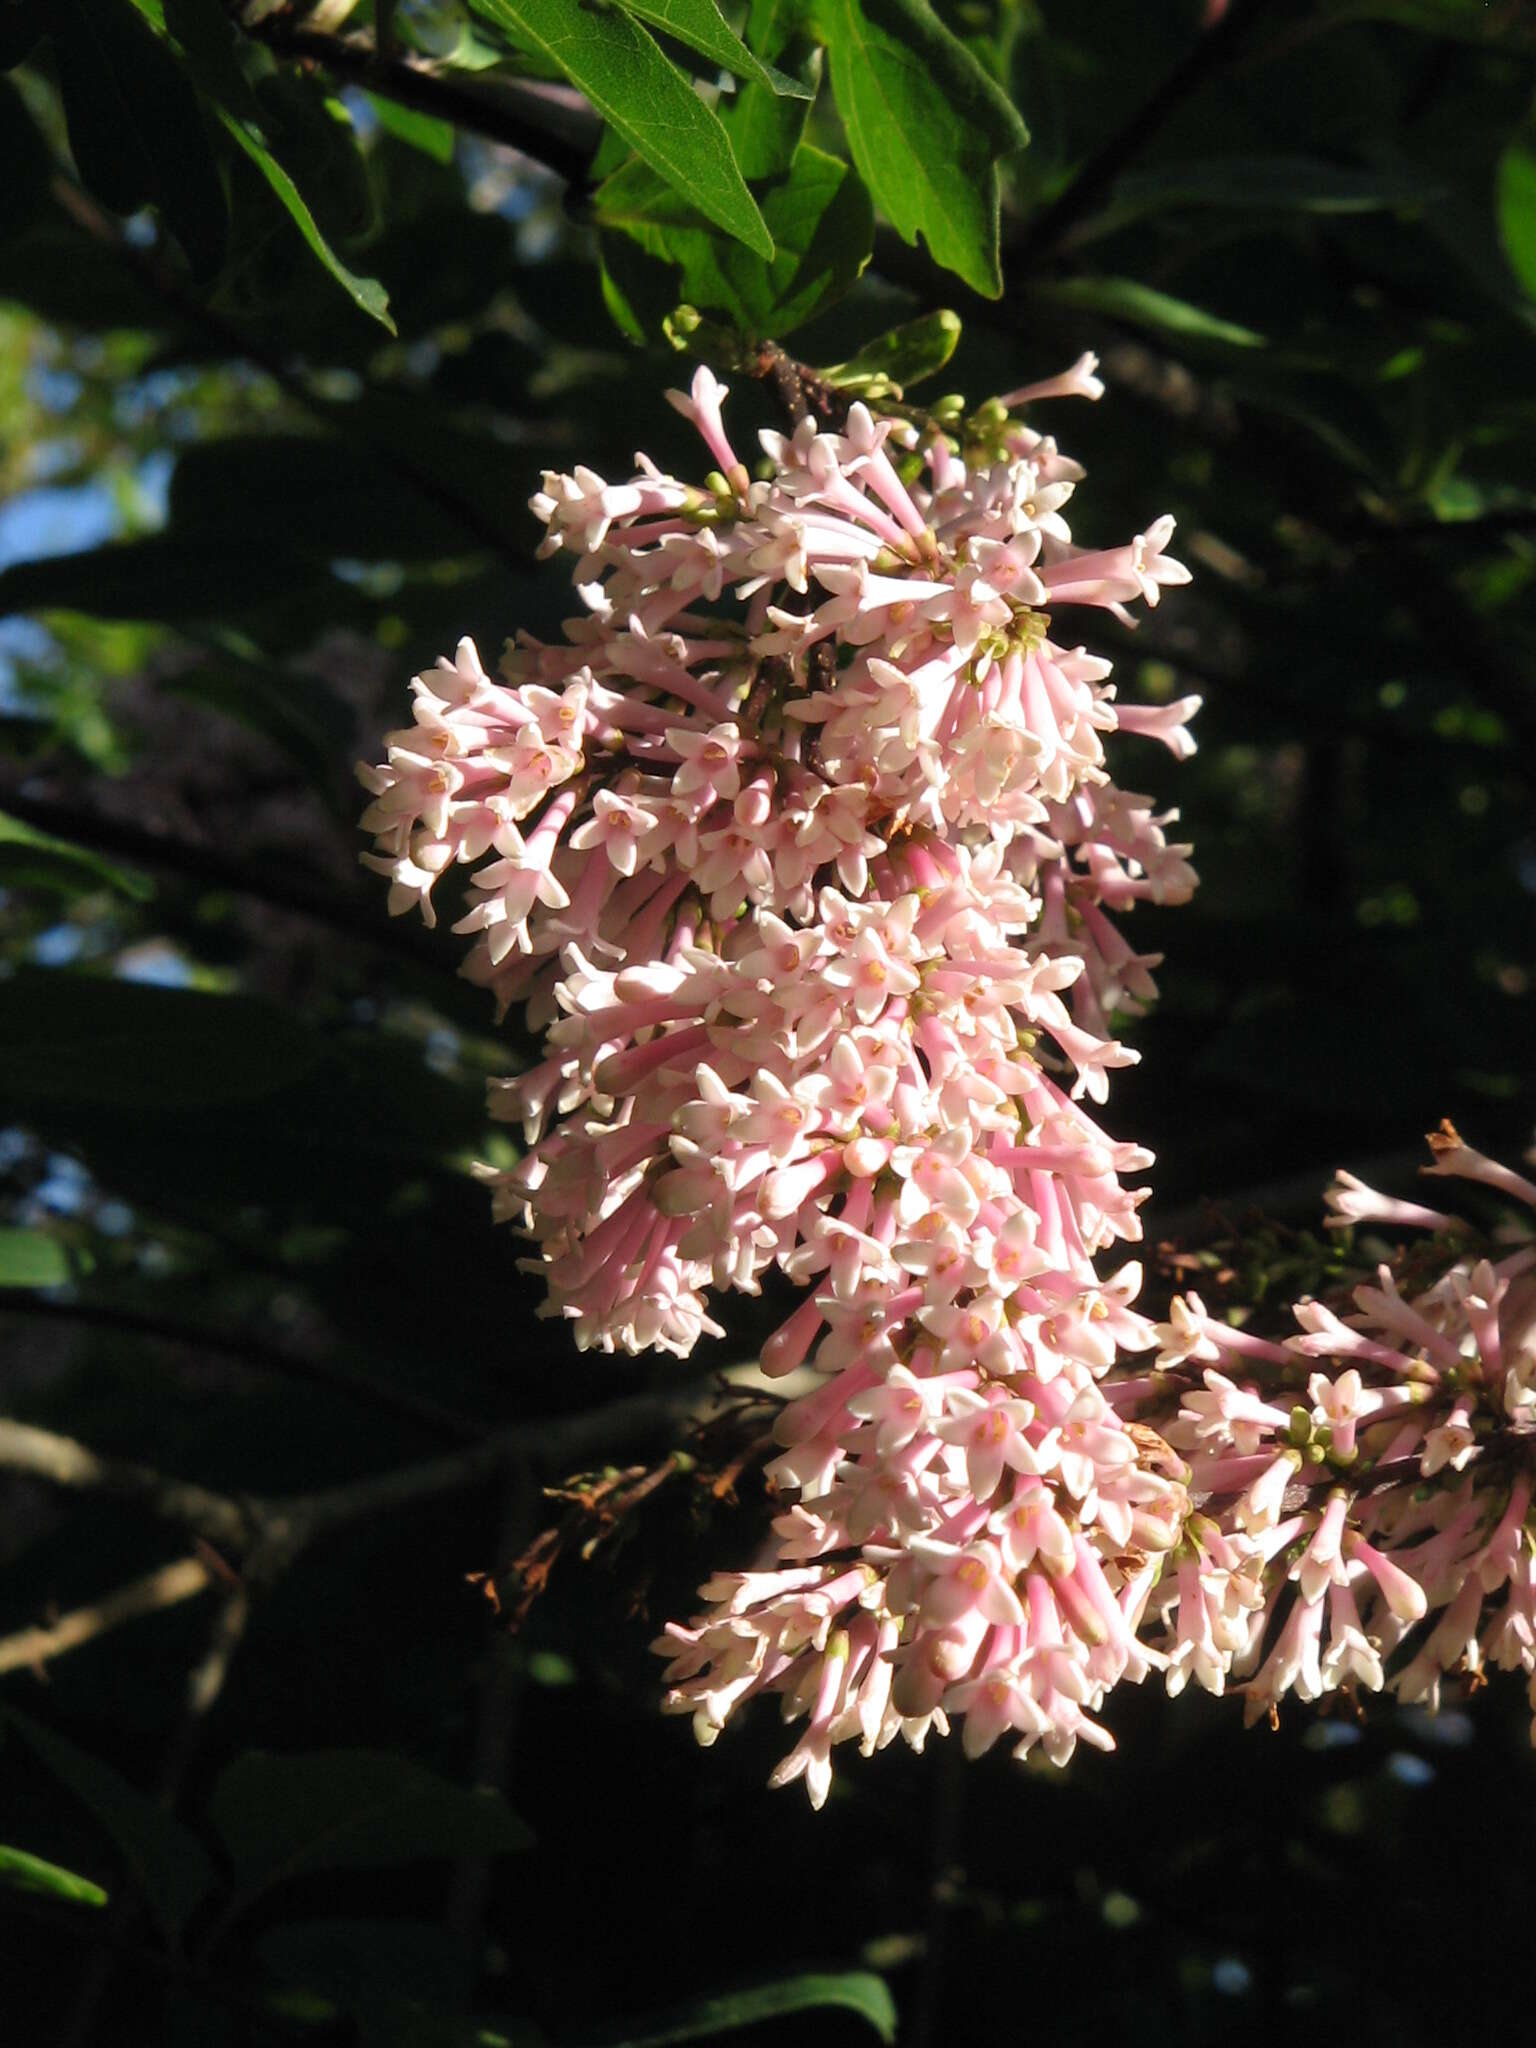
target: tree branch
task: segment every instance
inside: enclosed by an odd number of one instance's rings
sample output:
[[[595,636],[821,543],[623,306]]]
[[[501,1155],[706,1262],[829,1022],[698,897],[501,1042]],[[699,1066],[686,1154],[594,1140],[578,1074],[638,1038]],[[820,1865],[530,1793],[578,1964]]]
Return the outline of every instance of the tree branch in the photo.
[[[242,1552],[251,1546],[265,1512],[195,1484],[171,1478],[145,1465],[103,1458],[71,1438],[0,1417],[0,1468],[34,1477],[64,1489],[98,1492],[139,1505],[155,1516],[200,1536],[220,1552]]]
[[[35,1669],[133,1620],[194,1598],[209,1586],[214,1576],[202,1559],[194,1556],[173,1562],[65,1616],[51,1626],[28,1628],[0,1640],[0,1675],[20,1669]]]
[[[248,1575],[267,1579],[287,1568],[316,1537],[421,1501],[474,1488],[520,1460],[570,1466],[586,1456],[613,1452],[660,1438],[683,1422],[706,1417],[733,1396],[717,1374],[704,1379],[632,1396],[587,1411],[507,1428],[462,1451],[294,1497],[225,1496],[132,1462],[105,1459],[73,1439],[0,1417],[0,1468],[38,1478],[65,1489],[101,1493],[138,1504],[151,1513],[201,1537],[220,1553],[248,1559]]]
[[[459,1441],[477,1441],[486,1433],[477,1423],[429,1399],[397,1388],[370,1375],[336,1364],[281,1351],[248,1337],[198,1330],[167,1321],[143,1311],[102,1302],[61,1300],[52,1296],[8,1289],[0,1299],[0,1317],[11,1314],[56,1321],[183,1346],[250,1368],[316,1384],[424,1426],[438,1434]]]
[[[468,82],[462,72],[443,73],[429,60],[407,51],[382,52],[366,36],[319,32],[278,14],[246,30],[278,53],[326,69],[331,75],[513,149],[543,165],[569,185],[583,187],[602,127],[590,110],[565,106],[534,87],[499,79],[494,89]]]

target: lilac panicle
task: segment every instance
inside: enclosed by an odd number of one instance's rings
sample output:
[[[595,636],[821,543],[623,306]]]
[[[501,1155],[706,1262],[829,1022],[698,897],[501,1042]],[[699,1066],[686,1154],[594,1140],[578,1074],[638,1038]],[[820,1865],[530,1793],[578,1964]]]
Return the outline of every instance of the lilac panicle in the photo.
[[[762,434],[755,478],[725,423],[726,389],[705,368],[674,398],[716,467],[687,483],[640,457],[629,481],[550,473],[533,501],[548,556],[568,554],[582,610],[553,645],[519,633],[493,675],[470,642],[414,682],[413,721],[361,775],[391,908],[432,918],[435,883],[454,865],[469,869],[467,973],[543,1033],[541,1057],[492,1089],[492,1113],[522,1129],[520,1163],[484,1176],[581,1348],[686,1353],[720,1326],[710,1305],[775,1271],[804,1292],[760,1359],[790,1390],[769,1475],[783,1502],[753,1568],[711,1578],[695,1621],[666,1629],[667,1704],[710,1743],[744,1700],[769,1692],[804,1730],[773,1778],[827,1797],[833,1749],[961,1729],[966,1752],[1112,1746],[1098,1709],[1122,1678],[1243,1688],[1254,1713],[1346,1683],[1429,1699],[1446,1670],[1532,1662],[1527,1488],[1502,1450],[1531,1419],[1530,1282],[1522,1257],[1450,1267],[1427,1299],[1367,1288],[1352,1319],[1302,1303],[1299,1336],[1274,1343],[1215,1322],[1192,1295],[1157,1330],[1136,1308],[1141,1268],[1103,1258],[1137,1239],[1147,1153],[1094,1120],[1113,1072],[1136,1057],[1114,1034],[1154,998],[1156,957],[1135,953],[1116,922],[1138,902],[1182,903],[1196,883],[1175,819],[1112,781],[1106,751],[1123,731],[1188,755],[1195,700],[1121,706],[1106,661],[1058,635],[1080,607],[1121,617],[1185,580],[1165,516],[1121,547],[1078,549],[1064,516],[1083,471],[1010,408],[1101,391],[1092,359],[982,409],[954,435],[850,406],[844,426]],[[1439,1211],[1385,1201],[1341,1176],[1332,1220],[1443,1228]],[[1529,1185],[1447,1138],[1438,1164],[1520,1198]],[[1157,1372],[1125,1369],[1161,1338]]]

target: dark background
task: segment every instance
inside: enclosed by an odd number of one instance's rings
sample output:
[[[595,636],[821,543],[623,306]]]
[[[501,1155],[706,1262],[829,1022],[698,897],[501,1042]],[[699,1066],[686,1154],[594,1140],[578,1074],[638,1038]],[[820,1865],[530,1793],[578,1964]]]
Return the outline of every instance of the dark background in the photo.
[[[405,713],[407,679],[469,632],[490,660],[518,624],[551,633],[571,604],[557,564],[535,569],[526,499],[547,464],[627,475],[634,449],[700,467],[662,393],[687,364],[629,348],[606,317],[581,202],[536,165],[475,135],[393,134],[359,92],[339,127],[314,71],[280,70],[326,233],[390,290],[397,340],[358,314],[237,167],[229,193],[242,240],[211,287],[194,280],[153,212],[120,217],[80,187],[47,43],[0,87],[9,208],[0,256],[0,864],[0,1222],[0,1337],[6,1414],[233,1496],[300,1494],[454,1453],[507,1424],[575,1415],[748,1358],[771,1309],[732,1308],[730,1337],[689,1362],[577,1357],[467,1169],[508,1142],[483,1116],[483,1084],[519,1042],[455,974],[460,942],[383,918],[383,884],[357,870],[353,767]],[[1128,1027],[1144,1064],[1117,1079],[1106,1122],[1157,1151],[1150,1237],[1220,1238],[1261,1296],[1283,1301],[1334,1164],[1409,1186],[1421,1131],[1450,1114],[1472,1142],[1513,1158],[1532,1133],[1536,491],[1536,29],[1521,6],[1381,4],[1252,7],[1213,65],[1187,7],[944,6],[1011,88],[1035,136],[1010,185],[1004,300],[987,307],[892,240],[853,295],[792,345],[823,364],[913,311],[957,304],[966,336],[940,384],[978,399],[1098,349],[1110,395],[1045,420],[1090,471],[1072,510],[1080,543],[1112,543],[1171,509],[1193,577],[1131,635],[1085,620],[1131,697],[1203,693],[1195,761],[1124,741],[1117,776],[1179,806],[1203,881],[1192,907],[1136,914],[1130,935],[1167,953],[1157,1013]],[[177,1956],[133,1894],[118,1827],[14,1725],[0,1745],[0,1838],[100,1882],[111,1908],[4,1892],[6,2024],[17,2040],[415,2042],[649,2037],[639,2015],[815,1967],[883,1975],[912,2044],[1041,2036],[1192,2043],[1326,2030],[1360,2042],[1455,2039],[1523,2004],[1536,1784],[1520,1688],[1500,1681],[1433,1721],[1390,1706],[1243,1732],[1240,1703],[1122,1692],[1107,1712],[1121,1747],[1056,1773],[945,1747],[844,1762],[824,1813],[763,1787],[784,1740],[765,1707],[705,1754],[661,1715],[649,1638],[710,1570],[750,1559],[764,1506],[749,1470],[734,1504],[671,1472],[586,1564],[569,1549],[514,1639],[466,1574],[501,1570],[560,1509],[539,1491],[606,1460],[660,1472],[679,1427],[616,1425],[335,1529],[268,1583],[160,1612],[0,1687],[0,1700],[172,1806],[219,1863],[219,1776],[245,1751],[365,1750],[501,1789],[535,1844],[495,1858],[397,1855],[286,1879],[219,1937],[217,1886]],[[0,1481],[0,1635],[75,1609],[188,1550],[186,1538],[130,1504]],[[747,2041],[870,2039],[850,2010],[766,2021]],[[187,1705],[188,1674],[243,1620],[214,1699]],[[1152,303],[1071,290],[1090,271],[1166,297]],[[730,417],[769,419],[763,393],[740,388]]]

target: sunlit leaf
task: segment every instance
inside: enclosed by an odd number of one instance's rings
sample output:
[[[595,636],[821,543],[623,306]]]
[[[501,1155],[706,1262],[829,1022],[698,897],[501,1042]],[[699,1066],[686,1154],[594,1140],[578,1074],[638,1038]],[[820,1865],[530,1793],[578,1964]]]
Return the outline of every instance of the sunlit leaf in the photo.
[[[64,1284],[72,1277],[68,1254],[63,1244],[49,1233],[38,1229],[0,1228],[0,1288],[47,1288]]]
[[[896,394],[941,370],[949,362],[961,337],[962,323],[953,311],[941,309],[887,331],[873,340],[846,361],[821,369],[821,375],[841,388],[868,397]]]
[[[727,317],[744,335],[759,338],[784,335],[832,303],[855,282],[870,255],[874,221],[867,191],[847,163],[801,144],[786,175],[760,187],[760,203],[778,252],[770,265],[718,235],[645,165],[633,162],[606,181],[596,197],[599,223],[620,230],[665,271],[650,293],[649,317],[637,307],[639,323],[653,333],[679,300]]]
[[[0,1844],[0,1883],[21,1890],[35,1893],[69,1903],[100,1907],[108,1903],[108,1892],[92,1881],[18,1848]]]
[[[753,81],[783,97],[810,97],[809,88],[764,62],[729,29],[713,0],[618,0],[624,11],[660,29],[738,78]]]
[[[823,51],[801,31],[806,12],[802,0],[753,0],[745,30],[753,48],[784,64],[791,65],[804,82],[805,97],[788,98],[763,85],[746,82],[728,99],[722,98],[718,110],[743,176],[750,182],[780,174],[787,169],[804,134],[812,100],[821,78]]]
[[[1509,144],[1499,160],[1497,202],[1500,239],[1509,264],[1527,295],[1536,300],[1536,149],[1524,141]]]
[[[685,76],[665,58],[652,37],[630,17],[613,10],[568,6],[564,0],[472,0],[478,12],[499,24],[514,41],[550,57],[633,149],[706,216],[766,260],[774,255],[772,238],[738,168],[720,120],[702,103]]]
[[[456,133],[451,122],[430,115],[378,94],[368,93],[365,98],[380,126],[387,132],[440,164],[449,164],[453,159]]]
[[[855,164],[883,213],[908,243],[922,234],[934,259],[988,298],[1000,296],[998,165],[1027,142],[1027,130],[1008,97],[923,0],[815,0],[815,20],[827,43],[833,92]]]

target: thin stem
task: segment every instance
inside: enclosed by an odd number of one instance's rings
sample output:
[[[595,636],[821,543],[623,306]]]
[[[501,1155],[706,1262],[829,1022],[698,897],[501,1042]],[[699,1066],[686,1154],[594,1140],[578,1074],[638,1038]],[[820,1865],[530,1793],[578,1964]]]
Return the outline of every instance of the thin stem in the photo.
[[[706,1379],[627,1397],[600,1407],[544,1421],[513,1425],[462,1451],[302,1495],[284,1497],[226,1496],[136,1463],[104,1458],[72,1438],[0,1417],[0,1468],[42,1479],[67,1490],[97,1492],[129,1501],[201,1537],[220,1553],[249,1558],[248,1576],[272,1577],[288,1566],[316,1537],[425,1500],[467,1491],[521,1461],[570,1466],[584,1456],[654,1441],[686,1421],[708,1416],[732,1397],[716,1375]]]
[[[49,1626],[24,1629],[0,1640],[0,1675],[22,1669],[40,1670],[50,1660],[66,1654],[131,1621],[192,1599],[207,1589],[214,1575],[201,1557],[189,1556],[167,1565],[61,1617]]]

